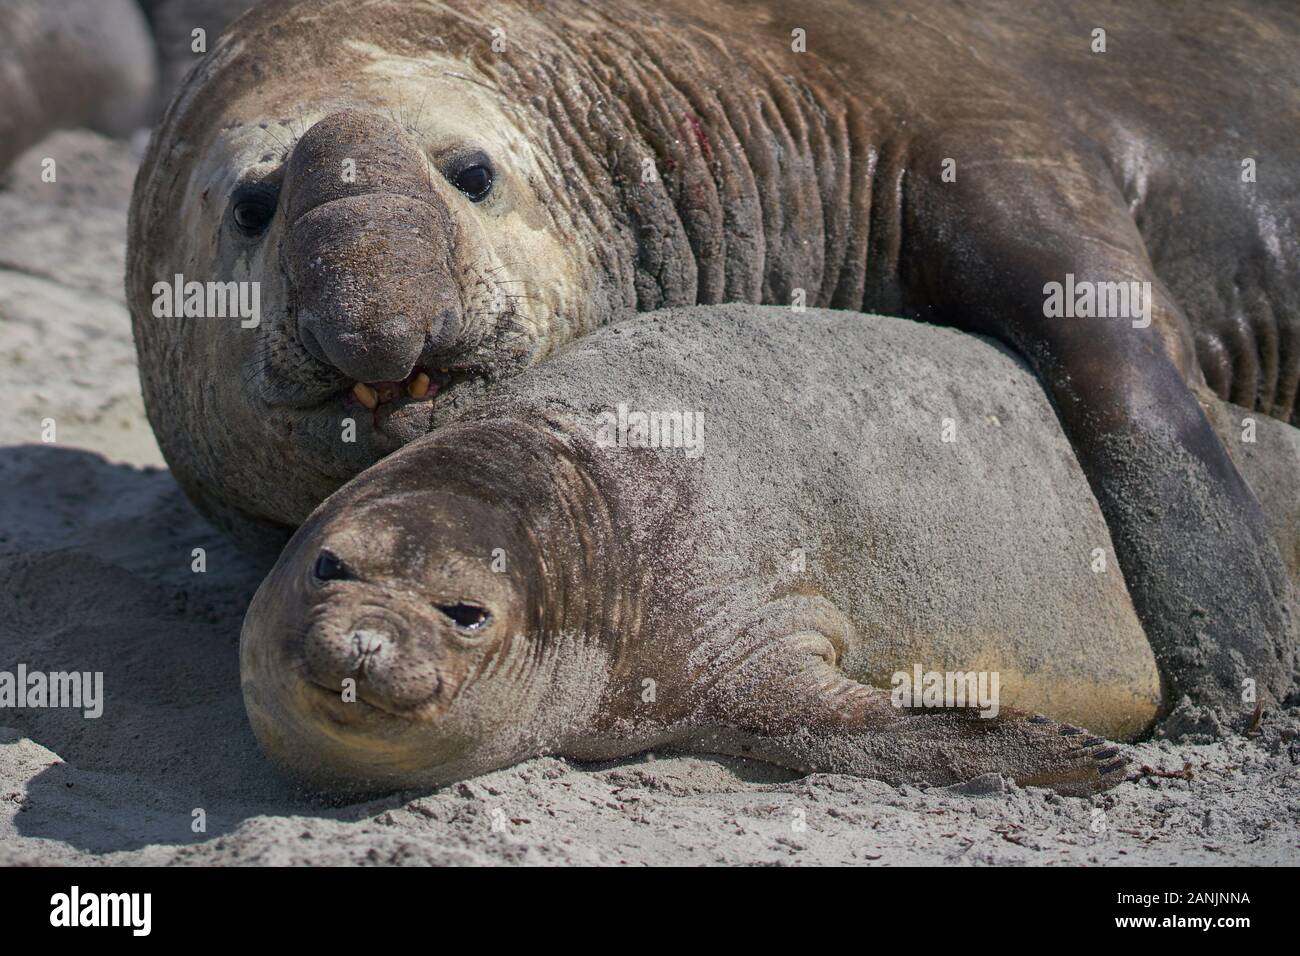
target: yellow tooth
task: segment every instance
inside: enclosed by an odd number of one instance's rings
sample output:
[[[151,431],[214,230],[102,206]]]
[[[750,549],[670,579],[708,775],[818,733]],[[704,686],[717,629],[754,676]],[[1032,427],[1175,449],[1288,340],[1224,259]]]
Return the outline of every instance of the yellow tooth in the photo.
[[[374,410],[378,404],[378,396],[375,390],[365,383],[358,382],[354,386],[352,391],[357,400],[369,410]]]
[[[441,373],[445,374],[450,370],[447,368],[440,368],[438,371]]]
[[[408,385],[408,393],[412,399],[423,399],[429,390],[431,380],[426,373],[419,372]]]

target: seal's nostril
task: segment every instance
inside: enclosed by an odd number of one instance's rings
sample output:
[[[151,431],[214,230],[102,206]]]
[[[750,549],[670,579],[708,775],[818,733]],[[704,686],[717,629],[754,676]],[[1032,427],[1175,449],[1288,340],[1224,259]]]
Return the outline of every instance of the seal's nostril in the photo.
[[[381,648],[384,642],[383,638],[374,632],[368,631],[359,631],[353,634],[353,641],[358,653],[368,655],[375,653]]]
[[[315,359],[329,365],[329,358],[320,344],[315,332],[314,326],[316,321],[314,316],[309,312],[305,310],[299,314],[298,329],[299,337],[304,349]]]
[[[385,311],[377,300],[359,303],[334,302],[319,308],[302,306],[297,325],[298,337],[304,349],[315,359],[333,367],[353,381],[370,383],[381,382],[402,382],[409,376],[425,348],[427,322],[404,311]]]
[[[364,674],[366,667],[381,653],[388,642],[388,636],[381,632],[369,629],[359,629],[352,634],[352,646],[356,661],[356,670]]]

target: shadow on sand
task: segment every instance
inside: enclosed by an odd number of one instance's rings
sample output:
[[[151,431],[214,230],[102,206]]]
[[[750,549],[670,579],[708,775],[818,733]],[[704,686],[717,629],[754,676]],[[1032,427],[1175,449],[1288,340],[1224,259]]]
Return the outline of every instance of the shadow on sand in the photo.
[[[19,835],[63,840],[92,853],[131,849],[154,843],[185,844],[226,832],[251,815],[270,812],[353,818],[375,812],[375,803],[337,810],[309,802],[278,777],[260,754],[245,719],[239,684],[237,645],[243,612],[268,566],[238,552],[191,507],[167,471],[113,464],[93,453],[54,446],[28,445],[0,449],[0,670],[102,672],[104,713],[94,720],[75,708],[0,709],[0,795],[20,809],[13,821]],[[191,829],[196,808],[206,814],[206,833]],[[194,571],[195,549],[203,549],[204,572]]]

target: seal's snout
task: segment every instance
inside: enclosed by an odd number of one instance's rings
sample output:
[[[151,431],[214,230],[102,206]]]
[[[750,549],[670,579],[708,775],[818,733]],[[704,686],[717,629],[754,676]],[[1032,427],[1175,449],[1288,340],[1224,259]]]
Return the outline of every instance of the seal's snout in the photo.
[[[364,383],[405,382],[423,355],[431,356],[447,346],[456,333],[460,304],[450,262],[455,223],[446,203],[434,186],[429,163],[420,149],[389,119],[363,111],[347,110],[321,118],[298,141],[288,164],[284,186],[287,229],[280,255],[299,338],[305,351],[354,381]]]
[[[532,586],[538,579],[527,529],[497,501],[449,491],[443,482],[428,483],[429,465],[416,457],[409,488],[384,487],[375,497],[354,498],[364,478],[344,488],[299,530],[253,598],[240,639],[241,679],[250,720],[263,748],[295,776],[330,789],[402,786],[459,779],[476,768],[494,769],[524,732],[512,710],[494,702],[540,692],[545,683],[532,684],[541,644],[531,636],[553,631]],[[463,452],[448,445],[447,456],[463,461]]]
[[[308,630],[304,638],[303,657],[307,675],[321,688],[398,715],[438,704],[443,683],[439,665],[441,650],[436,641],[429,638],[418,624],[413,626],[388,614],[375,614],[368,610],[358,617],[345,608],[321,616]]]

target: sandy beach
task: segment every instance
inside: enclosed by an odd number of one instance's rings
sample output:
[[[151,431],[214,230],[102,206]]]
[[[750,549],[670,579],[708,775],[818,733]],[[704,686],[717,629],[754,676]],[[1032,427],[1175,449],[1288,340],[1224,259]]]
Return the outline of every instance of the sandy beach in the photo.
[[[0,710],[0,864],[142,864],[1016,864],[1297,864],[1300,856],[1300,708],[1268,715],[1257,735],[1201,744],[1146,743],[1131,747],[1132,779],[1099,797],[1075,800],[989,776],[952,788],[924,790],[828,774],[802,778],[761,764],[658,753],[611,765],[585,766],[547,757],[440,790],[339,807],[310,802],[282,780],[260,754],[244,717],[236,648],[244,609],[266,569],[242,555],[191,508],[165,468],[143,413],[122,284],[126,208],[138,152],[128,144],[70,131],[40,144],[14,166],[0,199],[0,360],[7,415],[0,419],[0,669],[103,671],[103,714],[89,719],[73,708]],[[41,183],[39,158],[60,156],[59,183]],[[206,571],[192,570],[196,548],[202,548]]]

